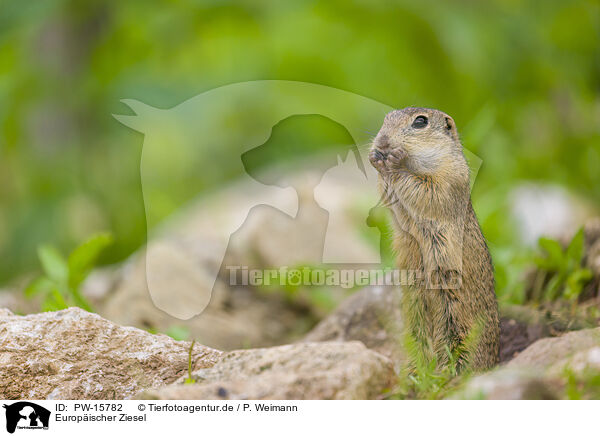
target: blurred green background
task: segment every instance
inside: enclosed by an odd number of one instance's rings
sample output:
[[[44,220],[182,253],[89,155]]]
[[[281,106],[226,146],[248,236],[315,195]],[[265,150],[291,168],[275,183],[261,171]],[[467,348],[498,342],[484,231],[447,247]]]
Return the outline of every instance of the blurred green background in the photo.
[[[508,292],[510,263],[518,254],[518,238],[506,218],[506,194],[522,180],[543,180],[558,183],[600,205],[600,4],[595,0],[519,1],[515,0],[431,2],[338,0],[326,2],[296,0],[287,2],[190,0],[154,2],[131,0],[127,2],[54,0],[32,2],[2,1],[0,13],[0,284],[37,268],[36,248],[47,241],[68,250],[95,231],[108,230],[114,234],[115,243],[101,259],[105,264],[121,260],[145,242],[146,228],[139,173],[143,137],[114,120],[112,113],[129,113],[119,99],[132,98],[160,108],[170,108],[203,91],[235,82],[265,79],[307,81],[342,89],[397,107],[414,105],[438,108],[454,116],[465,146],[484,160],[472,196],[496,262],[499,293]],[[330,127],[319,121],[304,126],[308,138]]]

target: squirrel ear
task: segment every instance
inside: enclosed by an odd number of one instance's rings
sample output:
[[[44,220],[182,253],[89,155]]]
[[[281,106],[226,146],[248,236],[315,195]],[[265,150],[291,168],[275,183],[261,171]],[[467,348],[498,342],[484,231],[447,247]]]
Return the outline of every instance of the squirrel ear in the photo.
[[[452,131],[454,125],[453,120],[449,117],[445,117],[446,127],[446,128],[448,131]]]
[[[445,118],[445,125],[446,133],[453,138],[453,139],[458,140],[458,136],[454,121],[451,117],[447,116]]]

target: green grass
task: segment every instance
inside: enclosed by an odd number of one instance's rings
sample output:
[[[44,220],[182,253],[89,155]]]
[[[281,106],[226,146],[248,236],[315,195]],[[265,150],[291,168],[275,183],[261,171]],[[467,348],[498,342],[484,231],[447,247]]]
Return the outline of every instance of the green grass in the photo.
[[[559,242],[548,238],[540,238],[539,243],[542,254],[534,257],[534,262],[538,269],[535,279],[531,297],[532,302],[551,302],[560,299],[571,301],[575,305],[579,296],[587,283],[592,277],[592,271],[582,266],[582,262],[584,254],[584,236],[583,229],[580,229],[564,250]]]
[[[564,370],[563,376],[566,381],[565,388],[565,399],[575,400],[588,399],[600,400],[600,371],[597,369],[588,368],[579,374],[568,368]]]
[[[192,384],[196,383],[196,381],[193,377],[192,371],[193,361],[193,349],[195,344],[195,340],[193,340],[188,351],[188,376],[183,383],[188,384]]]
[[[41,297],[41,311],[54,311],[76,306],[91,312],[94,310],[81,292],[81,285],[93,268],[101,252],[114,241],[109,233],[101,233],[91,237],[72,251],[66,259],[55,247],[48,245],[43,245],[38,248],[38,256],[44,274],[31,282],[24,291],[27,298]]]
[[[446,397],[463,385],[473,374],[470,363],[470,358],[480,340],[482,328],[482,323],[476,323],[460,346],[452,351],[446,346],[447,362],[440,364],[432,351],[430,345],[421,343],[408,333],[404,334],[404,350],[407,356],[407,362],[401,370],[397,384],[387,398],[394,399],[441,399]]]

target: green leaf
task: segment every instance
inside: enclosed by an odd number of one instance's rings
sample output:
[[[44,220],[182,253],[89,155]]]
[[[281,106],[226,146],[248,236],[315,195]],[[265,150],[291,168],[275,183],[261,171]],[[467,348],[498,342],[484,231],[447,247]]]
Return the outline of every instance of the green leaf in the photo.
[[[69,307],[66,301],[64,300],[63,296],[57,287],[53,287],[50,291],[48,298],[46,298],[42,305],[42,311],[55,311],[65,309]]]
[[[541,249],[545,251],[547,255],[546,259],[546,265],[547,269],[559,269],[564,262],[564,257],[563,250],[559,242],[552,239],[548,238],[541,237],[538,242]]]
[[[179,326],[172,326],[167,329],[165,333],[172,338],[178,341],[182,341],[187,340],[190,334],[190,330],[185,327]]]
[[[584,233],[582,227],[575,235],[569,245],[567,249],[567,259],[571,260],[577,264],[580,264],[583,257],[584,251]]]
[[[44,271],[49,278],[57,282],[64,283],[68,277],[68,264],[57,249],[49,245],[43,245],[38,248],[38,256]]]
[[[90,304],[81,294],[78,288],[74,288],[69,288],[69,295],[74,304],[75,305],[89,312],[94,312],[94,310],[91,306]]]
[[[69,286],[73,288],[78,288],[81,283],[93,267],[98,257],[103,250],[113,242],[113,238],[111,234],[107,233],[102,233],[93,236],[75,249],[70,255],[68,259],[69,281]]]
[[[24,293],[25,297],[29,299],[36,295],[49,293],[51,289],[55,284],[48,278],[43,276],[34,280],[25,288]]]
[[[583,290],[584,285],[593,277],[592,271],[586,268],[581,268],[576,270],[571,274],[569,276],[567,280],[567,284],[566,288],[564,292],[564,297],[571,300],[576,299],[580,295]]]
[[[560,274],[555,274],[550,280],[546,286],[544,293],[544,301],[553,301],[560,296],[560,290],[564,282],[564,277]]]
[[[541,256],[536,256],[532,258],[534,262],[537,267],[545,271],[549,271],[550,272],[555,271],[558,269],[555,263],[556,262],[551,261],[549,258]]]
[[[576,270],[569,276],[569,280],[571,280],[575,282],[579,282],[584,283],[592,279],[593,278],[593,274],[591,270],[587,268],[581,268]]]
[[[55,301],[55,300],[51,298],[48,298],[42,302],[41,307],[41,311],[44,312],[48,312],[57,311],[62,309]]]

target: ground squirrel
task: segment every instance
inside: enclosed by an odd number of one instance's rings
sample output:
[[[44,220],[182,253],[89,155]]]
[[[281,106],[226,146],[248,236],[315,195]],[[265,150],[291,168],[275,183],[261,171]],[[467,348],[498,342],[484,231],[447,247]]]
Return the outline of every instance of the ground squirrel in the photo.
[[[391,210],[394,220],[394,244],[400,269],[414,271],[419,279],[412,285],[403,287],[402,305],[407,331],[423,348],[426,357],[435,358],[439,367],[449,362],[449,351],[459,355],[457,362],[460,370],[466,365],[475,371],[493,367],[498,361],[499,333],[499,321],[491,258],[471,204],[469,170],[453,119],[439,110],[410,107],[389,112],[373,142],[369,157],[372,164],[378,171],[383,203]],[[461,352],[469,335],[474,329],[478,331],[471,352]]]

